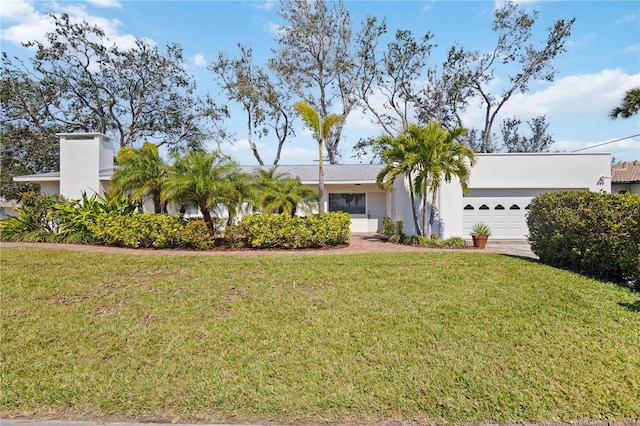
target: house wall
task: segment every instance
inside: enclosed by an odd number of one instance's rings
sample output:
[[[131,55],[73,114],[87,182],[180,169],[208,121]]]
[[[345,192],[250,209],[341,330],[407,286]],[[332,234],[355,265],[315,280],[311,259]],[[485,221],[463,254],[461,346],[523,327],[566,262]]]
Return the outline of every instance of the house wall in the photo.
[[[360,215],[356,214],[351,214],[351,231],[359,233],[371,233],[381,230],[382,220],[387,213],[387,201],[386,192],[380,189],[377,185],[372,184],[345,183],[347,184],[325,184],[325,211],[329,211],[328,207],[328,198],[329,194],[340,193],[366,193],[366,203],[365,214]],[[317,185],[312,186],[315,190]]]
[[[512,199],[525,206],[535,196],[541,193],[562,190],[586,189],[592,191],[611,191],[610,174],[610,154],[564,154],[552,153],[530,154],[499,154],[477,154],[477,163],[471,170],[468,193],[464,196],[457,177],[449,183],[443,183],[436,199],[436,219],[433,232],[446,239],[455,236],[468,237],[470,223],[465,223],[463,207],[469,202],[506,203]],[[394,211],[393,220],[404,220],[406,234],[415,234],[416,230],[413,221],[407,183],[406,180],[399,180],[394,187],[393,202]],[[522,227],[526,216],[522,214],[517,217],[504,215],[505,230],[500,232],[501,238],[526,239],[526,232],[515,232],[510,237],[507,228],[507,220],[517,220],[511,227]],[[498,217],[494,223],[498,227],[503,226]],[[422,201],[417,197],[416,202],[420,207]],[[419,222],[423,213],[419,208]],[[489,213],[495,215],[502,212]],[[428,194],[428,201],[432,200]]]
[[[47,181],[43,182],[37,182],[40,186],[40,192],[44,194],[60,194],[60,182],[58,181]]]
[[[96,193],[104,196],[104,186],[101,182],[100,171],[113,168],[113,140],[107,136],[100,134],[90,133],[88,134],[60,134],[60,181],[59,188],[60,194],[69,199],[80,199],[83,191]]]
[[[639,194],[640,196],[640,182],[634,183],[636,182],[632,183],[612,183],[611,186],[611,192],[613,193],[617,193],[623,191]]]

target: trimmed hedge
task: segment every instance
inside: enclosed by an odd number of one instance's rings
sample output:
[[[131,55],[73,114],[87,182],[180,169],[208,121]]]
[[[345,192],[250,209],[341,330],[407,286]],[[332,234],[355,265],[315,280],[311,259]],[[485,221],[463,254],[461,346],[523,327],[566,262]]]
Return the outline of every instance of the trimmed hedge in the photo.
[[[304,217],[291,216],[282,214],[278,215],[245,215],[242,219],[241,227],[244,231],[248,245],[254,248],[285,248],[289,249],[312,248],[348,244],[350,239],[350,217],[348,213],[340,212],[325,213],[321,219],[316,216]]]
[[[640,288],[640,196],[636,194],[619,194],[597,193],[586,191],[573,191],[542,194],[532,201],[528,218],[529,240],[532,250],[543,263],[572,270],[604,279],[623,281]]]
[[[183,245],[183,233],[184,225],[182,220],[179,216],[161,215],[153,213],[143,213],[127,216],[104,213],[98,216],[95,224],[90,225],[89,229],[96,241],[108,245],[135,248],[173,248]]]

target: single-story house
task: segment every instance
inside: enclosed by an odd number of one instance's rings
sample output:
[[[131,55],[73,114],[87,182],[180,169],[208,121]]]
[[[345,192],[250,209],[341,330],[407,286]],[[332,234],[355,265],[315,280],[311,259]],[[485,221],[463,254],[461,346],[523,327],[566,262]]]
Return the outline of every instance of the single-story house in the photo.
[[[612,193],[623,193],[628,192],[640,194],[640,161],[637,160],[633,161],[621,162],[613,165],[611,169],[611,189]]]
[[[437,198],[435,232],[444,238],[456,236],[469,238],[470,228],[477,221],[490,225],[493,239],[527,239],[526,213],[530,202],[537,194],[554,191],[583,189],[611,192],[610,167],[610,154],[594,153],[578,153],[572,154],[554,153],[518,154],[477,154],[477,163],[471,170],[468,193],[464,194],[457,180],[442,185]],[[339,210],[346,211],[352,216],[352,232],[375,232],[381,229],[382,219],[388,215],[393,221],[403,220],[406,234],[415,234],[407,182],[401,178],[397,179],[391,192],[381,189],[374,183],[382,165],[326,165],[325,170],[325,211]],[[15,177],[14,181],[38,183],[44,193],[60,194],[70,199],[79,199],[82,192],[104,194],[108,187],[114,171],[113,156],[113,139],[101,134],[90,133],[86,134],[60,134],[60,172]],[[277,170],[299,177],[303,183],[315,187],[318,183],[318,165],[287,166],[282,164]],[[244,166],[247,172],[257,166]]]

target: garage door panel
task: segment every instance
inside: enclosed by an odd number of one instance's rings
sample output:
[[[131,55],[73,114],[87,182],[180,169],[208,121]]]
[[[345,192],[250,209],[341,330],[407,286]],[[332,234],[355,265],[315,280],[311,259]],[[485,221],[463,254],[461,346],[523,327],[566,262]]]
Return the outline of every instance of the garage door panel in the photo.
[[[528,231],[526,220],[527,212],[526,208],[530,203],[534,196],[514,196],[518,194],[513,191],[509,192],[502,192],[498,191],[493,191],[494,196],[487,196],[491,191],[483,191],[481,196],[478,195],[465,197],[463,204],[466,208],[463,211],[463,228],[464,236],[468,238],[472,226],[476,223],[480,222],[485,223],[491,227],[492,233],[492,238],[499,239],[527,239]],[[500,196],[508,193],[510,196]]]

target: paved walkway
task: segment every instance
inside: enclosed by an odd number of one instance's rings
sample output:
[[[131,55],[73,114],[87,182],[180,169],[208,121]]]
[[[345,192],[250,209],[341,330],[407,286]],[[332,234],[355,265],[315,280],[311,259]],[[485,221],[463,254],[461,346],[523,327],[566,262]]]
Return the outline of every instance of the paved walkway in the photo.
[[[457,251],[444,249],[433,249],[395,244],[383,241],[376,234],[356,234],[351,235],[351,242],[349,246],[336,248],[301,250],[217,250],[203,251],[179,250],[130,249],[126,248],[88,245],[47,243],[0,242],[0,248],[22,246],[54,248],[68,250],[88,252],[122,254],[142,255],[147,254],[183,255],[202,256],[231,255],[300,255],[355,254],[436,251]],[[470,247],[465,250],[481,253],[498,253],[524,257],[537,258],[530,249],[528,242],[513,240],[508,241],[489,239],[486,249],[481,250]]]

